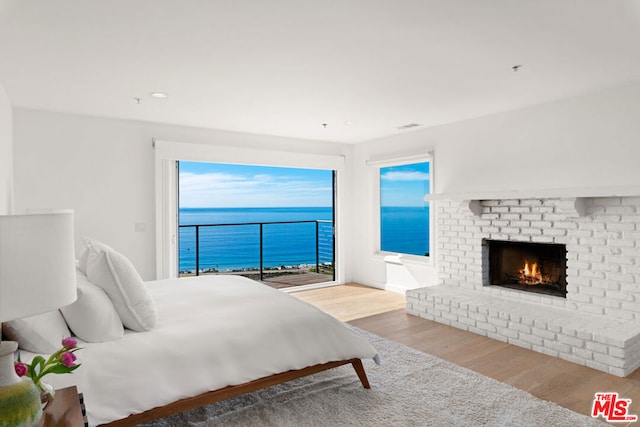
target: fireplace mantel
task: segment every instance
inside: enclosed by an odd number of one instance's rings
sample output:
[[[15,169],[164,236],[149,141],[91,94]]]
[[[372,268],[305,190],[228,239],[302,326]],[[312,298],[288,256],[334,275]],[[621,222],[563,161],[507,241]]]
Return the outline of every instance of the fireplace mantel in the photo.
[[[533,189],[494,191],[477,191],[457,193],[440,193],[428,194],[424,196],[424,201],[441,200],[491,200],[514,199],[528,199],[583,198],[618,197],[640,196],[640,186],[616,186],[614,187],[595,187],[561,188]]]
[[[427,194],[423,197],[425,201],[435,201],[439,200],[460,201],[460,208],[476,216],[480,215],[482,211],[481,201],[486,200],[544,199],[559,199],[559,209],[568,215],[575,217],[580,217],[585,215],[586,200],[591,198],[624,197],[640,196],[640,186],[617,186],[613,187],[589,187],[528,190],[510,190],[490,192],[479,191],[460,193],[441,193]]]

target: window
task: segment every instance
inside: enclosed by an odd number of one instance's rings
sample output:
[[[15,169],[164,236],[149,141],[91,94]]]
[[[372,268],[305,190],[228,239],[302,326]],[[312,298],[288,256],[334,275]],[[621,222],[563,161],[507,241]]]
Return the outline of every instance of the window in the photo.
[[[430,249],[430,204],[424,200],[425,194],[430,194],[430,162],[421,162],[380,168],[380,247],[381,251],[423,256],[429,256]]]
[[[346,212],[340,207],[347,196],[341,189],[345,174],[345,159],[344,155],[302,153],[259,148],[241,147],[233,145],[212,144],[161,140],[153,138],[155,165],[156,227],[156,275],[157,279],[174,278],[179,276],[178,229],[179,184],[177,162],[201,162],[241,164],[252,158],[252,164],[267,166],[317,169],[334,171],[335,188],[334,223],[336,224],[334,237],[335,251],[335,267],[336,281],[342,282],[346,281],[344,269],[339,266],[345,264],[346,256],[344,231],[338,226]],[[266,140],[264,144],[259,141],[263,140],[247,134],[246,139],[247,145],[254,146],[268,145]]]

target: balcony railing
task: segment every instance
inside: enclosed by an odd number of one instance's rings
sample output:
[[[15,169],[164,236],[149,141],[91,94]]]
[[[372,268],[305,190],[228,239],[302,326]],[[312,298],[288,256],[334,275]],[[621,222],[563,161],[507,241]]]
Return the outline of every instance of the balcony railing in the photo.
[[[221,224],[192,224],[179,226],[179,268],[180,276],[236,272],[251,274],[256,272],[261,282],[268,273],[274,275],[308,271],[313,265],[316,273],[330,274],[335,281],[334,260],[334,237],[333,222],[328,220],[306,220],[300,221],[256,222]]]

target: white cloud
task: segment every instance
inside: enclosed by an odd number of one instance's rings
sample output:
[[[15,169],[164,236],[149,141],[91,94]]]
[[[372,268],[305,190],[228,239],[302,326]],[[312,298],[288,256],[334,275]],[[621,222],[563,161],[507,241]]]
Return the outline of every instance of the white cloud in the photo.
[[[204,174],[180,173],[180,191],[194,191],[207,190],[213,188],[224,188],[230,185],[246,185],[246,181],[244,177],[236,175],[221,173],[208,173]]]
[[[184,207],[274,207],[297,206],[331,206],[331,186],[319,186],[316,181],[300,179],[296,177],[276,176],[265,174],[257,174],[252,176],[223,173],[206,173],[202,174],[180,173],[180,204]]]
[[[422,181],[430,179],[430,174],[428,173],[416,171],[388,171],[381,176],[382,180],[393,181]]]

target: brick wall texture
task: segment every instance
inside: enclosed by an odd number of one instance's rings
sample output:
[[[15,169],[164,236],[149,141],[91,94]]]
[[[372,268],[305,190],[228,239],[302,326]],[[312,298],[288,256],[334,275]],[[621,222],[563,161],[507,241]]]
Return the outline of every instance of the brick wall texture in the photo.
[[[481,201],[481,215],[474,215],[469,210],[461,209],[460,202],[450,201],[437,201],[436,208],[438,237],[436,253],[439,279],[442,284],[474,289],[482,288],[488,281],[488,253],[483,241],[488,239],[565,244],[567,249],[567,298],[516,294],[511,295],[526,300],[616,319],[640,321],[640,197],[585,198],[584,215],[578,216],[565,206],[572,202],[565,199],[522,199]]]

